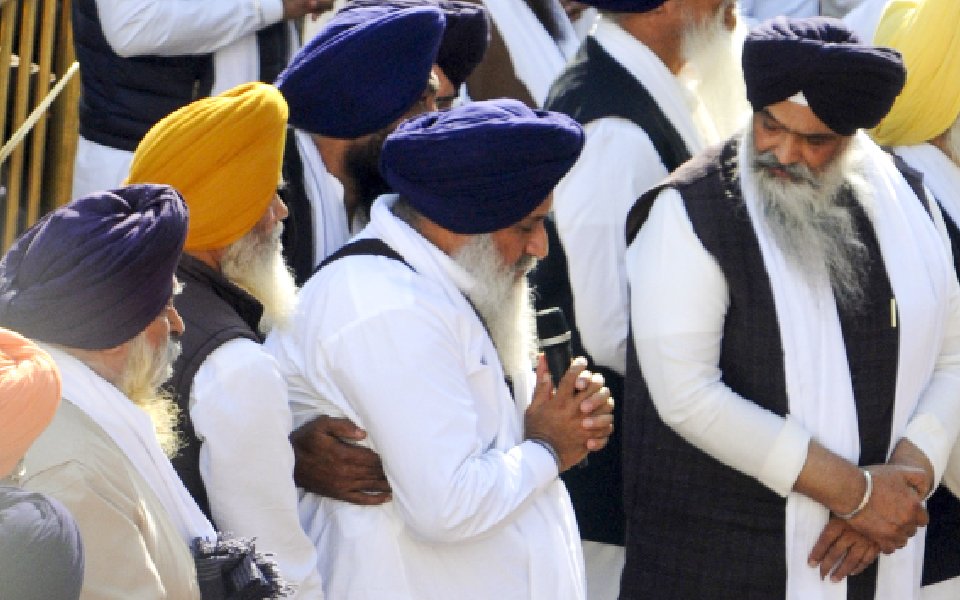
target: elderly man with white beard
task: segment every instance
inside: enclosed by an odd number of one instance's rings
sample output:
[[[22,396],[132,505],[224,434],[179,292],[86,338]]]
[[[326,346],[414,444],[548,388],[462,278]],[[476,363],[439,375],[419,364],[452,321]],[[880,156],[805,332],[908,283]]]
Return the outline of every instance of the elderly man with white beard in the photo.
[[[85,196],[48,214],[16,241],[0,262],[0,323],[38,341],[49,352],[61,374],[63,399],[51,424],[27,451],[18,480],[23,488],[52,496],[68,508],[78,524],[86,556],[81,598],[200,598],[200,592],[190,547],[195,537],[214,538],[214,531],[179,480],[165,453],[175,450],[175,404],[158,388],[169,376],[183,324],[172,302],[176,289],[174,272],[187,231],[187,209],[178,193],[165,186],[144,185]]]
[[[305,422],[319,413],[344,415],[369,432],[365,443],[381,456],[393,501],[378,506],[356,506],[314,495],[314,512],[304,525],[317,544],[327,597],[423,600],[451,598],[557,600],[584,599],[583,568],[576,523],[567,492],[557,475],[604,445],[611,429],[612,400],[600,377],[585,371],[586,361],[576,360],[554,389],[543,360],[539,360],[535,388],[531,357],[535,351],[531,307],[525,274],[548,251],[543,221],[551,205],[551,190],[580,154],[584,135],[575,121],[561,114],[532,110],[514,99],[471,103],[442,113],[427,113],[401,124],[384,144],[380,168],[397,195],[380,196],[373,208],[371,222],[354,240],[327,260],[304,287],[291,327],[272,332],[265,343],[286,377],[296,420]]]
[[[890,108],[906,80],[903,62],[895,50],[864,45],[837,19],[772,20],[751,32],[744,44],[743,69],[754,117],[742,136],[697,157],[637,202],[629,215],[627,264],[631,295],[632,339],[623,425],[628,544],[621,598],[695,599],[700,598],[906,599],[918,597],[926,511],[922,503],[941,478],[960,423],[960,295],[939,210],[926,196],[915,172],[900,165],[858,130],[875,126]]]
[[[298,597],[313,599],[323,597],[314,547],[301,529],[297,509],[298,497],[293,477],[294,457],[289,438],[292,423],[284,383],[271,357],[261,350],[265,333],[286,323],[296,303],[296,287],[281,255],[280,236],[287,209],[277,195],[288,110],[286,102],[274,86],[252,82],[180,108],[150,129],[135,151],[127,182],[161,182],[175,187],[184,195],[191,217],[183,254],[176,272],[185,289],[174,301],[187,326],[182,339],[183,353],[176,362],[169,386],[184,416],[181,424],[186,443],[173,463],[191,495],[220,530],[256,539],[258,546],[273,553],[284,579],[298,588]]]
[[[907,79],[903,90],[889,112],[870,134],[878,144],[892,147],[894,153],[923,174],[924,183],[940,205],[952,243],[955,270],[960,274],[960,28],[960,3],[947,0],[910,1],[894,2],[884,11],[876,29],[874,43],[889,46],[901,52],[907,69]],[[960,445],[955,447],[941,486],[927,503],[930,519],[926,532],[922,598],[926,600],[960,598],[960,481]]]
[[[553,221],[547,224],[554,248],[532,276],[538,309],[559,306],[573,323],[575,351],[591,358],[591,368],[601,372],[616,397],[622,388],[628,330],[628,297],[624,261],[625,245],[622,232],[627,212],[636,199],[697,152],[733,133],[749,116],[739,68],[739,39],[735,34],[735,0],[587,0],[602,13],[593,33],[583,43],[577,55],[553,85],[545,107],[568,114],[584,125],[587,141],[580,159],[557,187]],[[620,439],[616,430],[610,444],[584,467],[563,474],[578,514],[587,567],[589,595],[592,600],[615,600],[623,561],[624,533],[620,467]]]

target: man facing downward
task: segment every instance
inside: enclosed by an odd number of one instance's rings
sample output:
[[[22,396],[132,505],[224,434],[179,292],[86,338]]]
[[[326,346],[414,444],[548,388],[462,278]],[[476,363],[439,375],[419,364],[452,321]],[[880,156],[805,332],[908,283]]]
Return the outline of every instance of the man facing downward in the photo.
[[[582,129],[568,117],[529,109],[512,99],[470,104],[444,113],[428,113],[400,125],[384,144],[381,169],[398,196],[382,196],[373,207],[371,223],[306,284],[291,328],[270,334],[265,346],[276,356],[289,385],[291,402],[304,419],[319,411],[346,416],[368,431],[367,443],[379,453],[394,496],[390,503],[362,508],[315,497],[315,513],[303,524],[318,544],[325,590],[329,598],[480,599],[580,599],[585,593],[577,528],[566,491],[556,476],[605,443],[611,429],[611,401],[601,379],[584,371],[585,362],[575,362],[554,392],[541,359],[535,390],[530,360],[535,347],[525,272],[547,252],[543,220],[550,207],[552,188],[577,157],[583,145]]]
[[[695,159],[636,203],[628,221],[628,235],[643,225],[627,254],[635,359],[629,360],[624,425],[627,560],[621,598],[916,598],[919,584],[924,499],[940,479],[960,422],[960,298],[939,213],[912,174],[902,174],[889,156],[857,130],[877,125],[904,84],[904,66],[895,50],[863,46],[838,20],[817,18],[804,21],[774,20],[753,31],[745,42],[743,64],[748,96],[756,114],[742,137]]]

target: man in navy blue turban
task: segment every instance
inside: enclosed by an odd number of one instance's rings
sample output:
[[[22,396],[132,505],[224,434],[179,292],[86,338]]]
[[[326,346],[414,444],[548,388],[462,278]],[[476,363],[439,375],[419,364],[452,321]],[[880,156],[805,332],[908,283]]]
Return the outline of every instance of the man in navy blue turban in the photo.
[[[85,566],[81,596],[200,598],[190,543],[197,537],[213,537],[213,529],[181,483],[166,455],[176,450],[176,413],[169,398],[157,390],[170,375],[183,324],[172,302],[176,289],[174,273],[187,235],[188,210],[179,193],[167,186],[136,185],[82,197],[48,214],[16,241],[0,262],[0,324],[39,341],[60,370],[63,399],[51,423],[27,451],[19,481],[24,489],[49,495],[66,507],[76,520],[84,544]],[[22,515],[30,506],[21,504],[17,513],[4,513],[2,517]]]
[[[631,327],[623,422],[627,551],[620,598],[697,599],[786,598],[918,598],[926,512],[923,501],[939,480],[960,426],[960,295],[942,221],[916,173],[880,149],[859,129],[873,126],[890,109],[904,82],[904,66],[896,51],[861,45],[839,20],[770,20],[747,35],[742,66],[754,115],[742,135],[697,156],[636,202],[627,220],[627,276],[631,292]]]
[[[402,124],[385,141],[380,168],[397,193],[380,197],[374,205],[370,224],[350,243],[331,257],[302,289],[300,308],[289,328],[272,332],[265,343],[291,385],[291,401],[295,418],[303,420],[319,413],[347,415],[368,432],[366,443],[378,450],[393,493],[390,504],[346,511],[340,502],[309,494],[301,500],[302,515],[310,504],[315,510],[305,527],[316,543],[328,598],[378,597],[388,592],[398,598],[519,597],[535,600],[584,600],[582,560],[574,515],[559,474],[605,444],[612,428],[612,402],[601,378],[589,374],[582,359],[573,362],[555,390],[541,359],[535,382],[531,360],[535,352],[531,308],[525,274],[548,251],[543,221],[550,208],[552,188],[576,159],[583,146],[582,128],[563,114],[532,110],[514,100],[476,103],[421,115]]]

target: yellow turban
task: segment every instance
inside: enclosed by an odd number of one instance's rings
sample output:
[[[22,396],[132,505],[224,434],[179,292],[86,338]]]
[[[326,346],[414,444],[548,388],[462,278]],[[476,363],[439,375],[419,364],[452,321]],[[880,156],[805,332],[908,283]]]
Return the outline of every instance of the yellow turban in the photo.
[[[158,183],[173,186],[181,193],[189,209],[189,227],[184,250],[191,251],[222,248],[241,238],[259,221],[270,204],[280,180],[288,107],[280,92],[273,86],[261,83],[246,83],[216,96],[196,101],[168,115],[149,130],[136,149],[126,183]]]
[[[61,399],[61,381],[57,366],[49,355],[30,341],[15,332],[0,327],[0,479],[9,474],[24,455],[29,447],[52,420]]]
[[[910,145],[928,141],[945,132],[960,115],[960,0],[893,0],[887,5],[875,34],[874,45],[893,47],[901,52],[907,69],[906,86],[888,114],[871,134],[880,145]]]

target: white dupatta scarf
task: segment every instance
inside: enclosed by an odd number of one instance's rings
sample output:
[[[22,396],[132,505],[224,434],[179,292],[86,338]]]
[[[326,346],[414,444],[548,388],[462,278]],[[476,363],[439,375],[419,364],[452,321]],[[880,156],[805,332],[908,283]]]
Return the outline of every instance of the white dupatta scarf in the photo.
[[[894,413],[888,454],[900,439],[931,376],[941,344],[942,329],[946,319],[946,297],[952,264],[934,222],[894,166],[891,158],[860,132],[853,141],[864,154],[864,175],[871,197],[859,198],[873,226],[896,301],[900,343]],[[741,170],[745,200],[771,282],[784,353],[784,366],[790,414],[823,446],[855,464],[860,454],[857,418],[843,338],[833,294],[826,274],[812,283],[787,261],[764,224],[752,170],[745,164]],[[806,558],[829,519],[829,510],[808,497],[793,492],[787,497],[786,524],[787,599],[792,600],[846,600],[846,582],[834,583],[820,579],[818,568],[808,567]],[[921,530],[905,547],[891,555],[880,555],[876,599],[881,600],[902,600],[915,597],[920,584],[924,537]]]
[[[53,357],[61,373],[65,399],[78,407],[108,434],[149,485],[188,546],[192,548],[194,538],[203,537],[213,541],[217,539],[214,529],[184,486],[158,443],[153,425],[148,415],[115,387],[74,357],[58,348],[42,343],[43,348]]]

